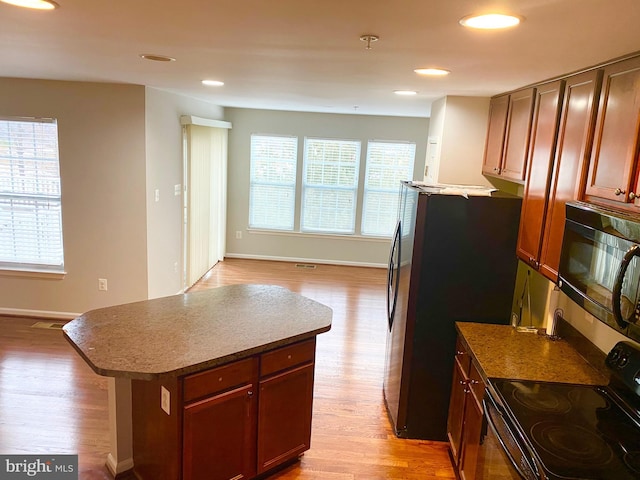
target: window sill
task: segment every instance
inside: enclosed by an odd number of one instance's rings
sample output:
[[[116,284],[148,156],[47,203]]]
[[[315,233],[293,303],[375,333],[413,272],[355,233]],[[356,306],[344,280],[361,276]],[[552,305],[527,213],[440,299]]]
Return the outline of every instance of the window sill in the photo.
[[[4,267],[0,267],[0,277],[18,277],[35,278],[56,280],[57,279],[62,279],[66,276],[67,272],[65,271],[59,271],[39,270],[34,268],[30,269],[23,269],[15,268],[15,269]]]
[[[371,236],[348,234],[342,234],[316,233],[293,231],[277,230],[259,229],[247,228],[247,233],[251,234],[283,236],[308,238],[311,237],[321,237],[329,239],[349,240],[356,241],[363,241],[382,242],[387,243],[391,241],[393,237]]]

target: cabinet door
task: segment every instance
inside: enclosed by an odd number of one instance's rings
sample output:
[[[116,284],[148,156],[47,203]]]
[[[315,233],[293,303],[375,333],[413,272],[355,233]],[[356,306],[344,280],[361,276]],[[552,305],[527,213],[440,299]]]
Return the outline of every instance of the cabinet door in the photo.
[[[477,401],[473,395],[469,394],[465,405],[464,418],[464,429],[462,443],[462,456],[459,468],[459,472],[461,480],[475,480],[482,431],[483,415],[482,405]]]
[[[590,201],[608,200],[624,206],[630,200],[629,196],[638,157],[638,141],[640,126],[640,57],[615,63],[605,68],[590,164],[585,198]]]
[[[489,175],[499,175],[502,159],[509,102],[509,95],[503,95],[491,99],[490,104],[489,117],[482,172]]]
[[[517,256],[538,270],[539,264],[548,191],[555,149],[559,114],[563,91],[563,81],[558,81],[539,86],[536,90],[534,111],[532,124],[527,175],[521,213],[517,247]]]
[[[527,156],[528,152],[535,88],[528,88],[511,94],[510,97],[503,160],[500,175],[505,178],[516,181],[521,182],[525,180]]]
[[[257,445],[258,473],[264,472],[286,461],[296,457],[308,449],[310,444],[314,371],[314,364],[308,364],[279,374],[260,381],[258,416],[258,440]]]
[[[224,393],[219,394],[189,405],[184,408],[183,417],[183,480],[213,480],[246,479],[255,476],[255,409],[256,403],[252,385],[248,384]]]
[[[581,199],[592,144],[596,110],[602,77],[602,70],[595,70],[570,77],[566,81],[557,144],[545,221],[542,249],[540,257],[540,271],[547,279],[557,282],[558,272],[565,220],[565,205],[567,201]]]
[[[459,359],[457,353],[454,367],[447,425],[447,434],[453,460],[457,467],[460,457],[460,449],[462,436],[464,413],[466,395],[468,380],[467,375]],[[467,355],[463,351],[461,355]]]

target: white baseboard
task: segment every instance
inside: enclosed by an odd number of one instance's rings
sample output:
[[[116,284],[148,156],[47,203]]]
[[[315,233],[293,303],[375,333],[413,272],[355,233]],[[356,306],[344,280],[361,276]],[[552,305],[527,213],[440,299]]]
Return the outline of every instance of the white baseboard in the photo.
[[[27,309],[5,308],[0,307],[0,315],[13,316],[42,318],[64,320],[71,320],[81,315],[80,313],[34,310]]]
[[[107,468],[114,477],[117,477],[117,475],[122,473],[133,469],[134,463],[132,458],[128,458],[119,462],[117,462],[110,452],[107,457],[106,466]]]
[[[232,258],[247,259],[276,261],[293,262],[332,265],[363,267],[378,268],[387,268],[387,264],[345,261],[321,259],[315,259],[291,257],[266,256],[262,255],[241,254],[230,253],[226,253],[224,258]]]

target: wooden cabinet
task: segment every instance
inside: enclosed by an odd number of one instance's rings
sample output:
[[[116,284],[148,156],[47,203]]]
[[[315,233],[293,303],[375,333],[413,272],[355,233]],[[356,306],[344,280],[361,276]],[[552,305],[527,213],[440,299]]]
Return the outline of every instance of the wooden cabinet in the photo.
[[[637,197],[639,193],[638,176],[640,126],[640,58],[636,57],[627,60],[614,63],[605,67],[597,117],[594,139],[585,192],[585,200],[592,202],[633,209],[640,206]]]
[[[301,367],[295,368],[261,381],[260,386],[258,440],[258,473],[264,472],[283,462],[298,456],[309,448],[311,433],[311,417],[313,390],[313,365],[309,364]]]
[[[459,338],[456,348],[456,360],[454,364],[453,380],[447,427],[450,448],[453,462],[459,476],[463,480],[475,480],[480,445],[484,420],[482,402],[485,386],[480,374]]]
[[[506,127],[509,104],[509,95],[503,95],[492,98],[490,102],[488,128],[484,156],[482,173],[496,176],[500,174]]]
[[[457,341],[451,392],[447,425],[447,433],[453,461],[456,466],[459,464],[461,448],[462,432],[465,404],[467,389],[470,358],[459,339]]]
[[[552,169],[558,128],[558,116],[563,93],[563,80],[538,86],[536,90],[527,169],[528,170],[523,199],[516,252],[518,257],[536,269],[540,268],[540,255],[543,235],[544,217],[546,211],[549,188],[550,173]]]
[[[255,474],[255,416],[254,385],[248,384],[232,390],[221,393],[188,405],[184,408],[183,461],[183,478],[193,480],[227,480],[232,478],[238,480],[252,478]]]
[[[489,122],[483,165],[483,174],[498,176],[505,179],[518,182],[525,182],[526,164],[529,142],[535,88],[527,88],[510,94],[495,97],[491,100]]]
[[[551,171],[547,206],[545,214],[539,265],[539,270],[547,279],[557,282],[558,272],[565,220],[565,202],[582,198],[593,137],[595,118],[602,77],[602,70],[593,70],[566,78],[554,163]]]
[[[314,374],[314,363],[315,343],[307,341],[277,350],[263,355],[261,366],[261,378],[259,387],[258,436],[257,458],[259,474],[300,455],[310,447],[311,426]]]
[[[557,81],[537,86],[531,133],[530,148],[517,247],[517,256],[552,281],[557,281],[565,217],[565,205],[567,201],[580,199],[591,149],[596,109],[602,74],[601,70],[593,70]]]
[[[180,378],[152,381],[132,380],[134,467],[137,477],[143,480],[249,480],[296,458],[310,447],[315,351],[315,338],[313,338],[214,368]]]
[[[252,478],[256,472],[255,449],[256,402],[257,358],[250,358],[184,378],[183,441],[183,480],[226,480],[233,478],[238,480]]]

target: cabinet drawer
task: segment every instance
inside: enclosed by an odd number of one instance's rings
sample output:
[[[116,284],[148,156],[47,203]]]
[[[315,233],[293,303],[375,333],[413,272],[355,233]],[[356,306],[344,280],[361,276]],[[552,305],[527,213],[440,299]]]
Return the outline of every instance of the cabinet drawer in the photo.
[[[280,348],[266,353],[261,356],[260,376],[262,377],[298,365],[308,362],[313,362],[315,354],[315,339],[316,338]]]
[[[183,391],[184,401],[187,402],[223,391],[236,386],[253,382],[256,368],[257,358],[252,357],[215,368],[185,377]]]

